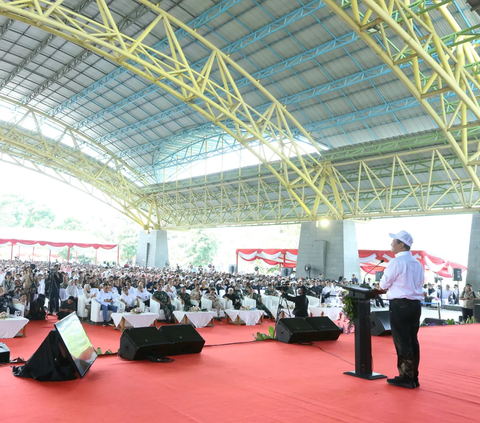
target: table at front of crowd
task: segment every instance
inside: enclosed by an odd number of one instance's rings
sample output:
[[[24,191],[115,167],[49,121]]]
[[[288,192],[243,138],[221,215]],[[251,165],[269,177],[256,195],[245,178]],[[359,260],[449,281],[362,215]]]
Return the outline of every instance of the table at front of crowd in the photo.
[[[309,309],[311,317],[319,317],[323,316],[328,317],[334,322],[340,319],[340,315],[342,312],[342,308],[340,307],[333,307],[324,306],[320,307],[309,307]]]
[[[264,310],[234,310],[228,309],[230,310],[225,310],[227,317],[227,323],[238,325],[242,325],[242,324],[255,326],[257,324],[262,324],[264,319]]]
[[[214,320],[216,316],[217,318],[217,313],[212,311],[198,312],[187,312],[178,310],[173,312],[175,319],[177,323],[182,323],[186,324],[189,323],[193,324],[197,328],[202,328],[208,326],[214,326]]]
[[[20,337],[26,337],[26,326],[29,320],[23,317],[17,316],[11,316],[5,319],[0,319],[0,339],[11,338],[16,337],[22,330]]]
[[[155,324],[158,316],[158,314],[154,313],[142,313],[138,314],[132,313],[112,313],[111,317],[112,317],[115,327],[123,332],[125,328],[133,328],[148,327]]]

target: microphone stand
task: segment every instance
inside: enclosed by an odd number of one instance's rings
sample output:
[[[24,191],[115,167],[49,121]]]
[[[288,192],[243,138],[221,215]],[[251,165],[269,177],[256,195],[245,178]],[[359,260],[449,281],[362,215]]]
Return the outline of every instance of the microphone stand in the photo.
[[[365,280],[367,275],[371,273],[374,269],[378,267],[383,263],[384,263],[385,260],[383,258],[377,265],[368,272],[365,274],[362,285],[364,286],[365,284]]]

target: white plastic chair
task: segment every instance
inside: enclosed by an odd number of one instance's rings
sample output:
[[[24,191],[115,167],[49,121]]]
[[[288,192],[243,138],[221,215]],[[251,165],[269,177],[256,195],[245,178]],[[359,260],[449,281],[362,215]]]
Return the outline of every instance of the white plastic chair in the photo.
[[[202,297],[201,300],[201,308],[203,309],[207,309],[208,311],[212,311],[213,301]]]
[[[91,303],[91,313],[90,320],[93,322],[98,323],[103,322],[103,312],[102,312],[100,303],[94,299],[93,299]],[[112,304],[117,307],[117,312],[120,312],[121,304],[123,304],[124,303],[117,302]],[[107,321],[109,321],[113,312],[112,310],[108,310]]]
[[[255,308],[256,308],[257,304],[257,301],[255,299],[247,298],[247,296],[244,300],[244,306],[249,306]]]
[[[11,310],[10,313],[13,314],[14,314],[15,310],[19,311],[21,317],[24,317],[25,307],[24,305],[17,303],[13,303],[14,307],[14,310]]]
[[[165,314],[163,310],[160,308],[160,304],[154,300],[152,298],[150,301],[150,312],[152,313],[156,313],[158,316],[157,320],[166,320]]]

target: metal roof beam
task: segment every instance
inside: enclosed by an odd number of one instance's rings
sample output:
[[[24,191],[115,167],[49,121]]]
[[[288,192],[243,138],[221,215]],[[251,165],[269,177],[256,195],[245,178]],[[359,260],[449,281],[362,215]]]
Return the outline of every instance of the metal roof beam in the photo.
[[[95,53],[89,50],[85,50],[76,56],[41,84],[33,91],[21,100],[21,104],[27,104],[39,95],[46,89],[56,82],[65,75],[89,58],[89,57]],[[117,25],[120,30],[124,29],[134,23],[150,10],[145,5],[140,5],[128,15],[120,20]],[[86,0],[90,3],[95,0]],[[53,114],[49,114],[50,116],[54,116]],[[51,37],[47,37],[48,40]]]
[[[315,0],[301,7],[279,19],[227,46],[220,51],[226,54],[230,54],[253,43],[261,40],[271,34],[286,27],[308,15],[313,13],[325,7],[322,1]],[[106,142],[120,134],[126,133],[143,127],[159,119],[160,114],[163,118],[178,112],[189,109],[189,105],[181,104],[171,109],[131,125],[127,126],[98,138],[96,141],[102,143]],[[113,113],[113,109],[117,110],[130,104],[148,95],[161,90],[158,86],[152,85],[134,94],[128,98],[119,102],[107,109],[96,114],[96,118],[105,116],[106,114]],[[191,69],[200,70],[207,64],[208,57],[191,65]],[[77,125],[76,127],[82,127],[86,123],[95,123],[88,118]],[[248,78],[242,78],[244,84],[248,82]]]
[[[118,68],[73,96],[48,112],[49,115],[54,116],[73,106],[82,99],[88,96],[126,73],[129,73],[128,69],[121,67]],[[194,29],[198,29],[203,25],[212,20],[243,0],[224,0],[212,7],[202,14],[188,23],[188,25]],[[168,47],[168,41],[164,39],[154,45],[153,48],[157,50],[162,50]],[[180,28],[175,31],[176,36],[180,39],[188,35],[188,34],[184,29]],[[84,125],[79,126],[77,123],[78,128]]]
[[[41,41],[39,45],[34,48],[22,61],[21,63],[12,70],[0,84],[0,90],[4,88],[8,84],[22,71],[28,66],[28,64],[50,44],[56,36],[53,34],[49,34],[45,39]],[[90,5],[93,0],[84,0],[73,9],[76,13],[81,13],[84,9]]]

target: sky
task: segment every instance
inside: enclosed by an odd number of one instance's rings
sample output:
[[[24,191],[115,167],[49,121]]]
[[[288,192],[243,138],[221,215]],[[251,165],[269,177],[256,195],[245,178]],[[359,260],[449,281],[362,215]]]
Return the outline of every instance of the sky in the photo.
[[[388,218],[356,223],[358,249],[389,249],[390,243],[389,232],[398,232],[405,229],[412,234],[414,241],[413,249],[422,250],[445,259],[467,265],[470,236],[471,214],[457,214],[446,216],[434,216],[403,218]],[[38,201],[48,206],[61,218],[74,217],[81,220],[91,216],[108,216],[121,214],[109,206],[70,186],[29,170],[5,163],[0,161],[0,197],[7,194],[21,194],[29,199]],[[224,260],[234,262],[233,256],[235,248],[298,248],[298,228],[293,230],[289,224],[284,230],[278,227],[221,228],[210,230],[225,242],[228,258]]]

